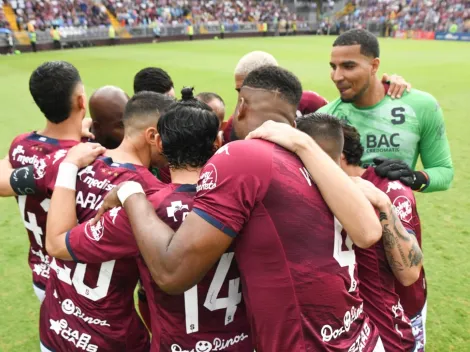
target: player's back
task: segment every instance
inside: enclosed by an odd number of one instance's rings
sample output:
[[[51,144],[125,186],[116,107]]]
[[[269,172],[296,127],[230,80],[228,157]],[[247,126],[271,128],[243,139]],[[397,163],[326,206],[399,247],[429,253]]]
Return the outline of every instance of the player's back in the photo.
[[[274,144],[259,140],[230,142],[212,158],[204,168],[198,185],[199,191],[195,206],[195,212],[213,224],[222,224],[220,228],[230,236],[235,236],[235,256],[240,270],[244,297],[256,351],[373,351],[378,339],[377,330],[363,312],[363,303],[358,293],[356,262],[351,240],[346,235],[324,201],[318,189],[301,162],[295,155]]]
[[[28,234],[30,246],[28,262],[33,274],[33,285],[41,290],[45,290],[46,284],[49,277],[49,268],[50,260],[45,248],[45,236],[47,215],[50,199],[43,195],[20,195],[16,197],[20,210],[21,217]],[[58,140],[40,135],[35,132],[21,134],[15,138],[10,146],[9,155],[10,162],[14,168],[18,168],[29,165],[34,165],[36,170],[40,170],[45,164],[44,158],[49,154],[57,152],[57,156],[64,155],[68,149],[79,142],[68,140]]]
[[[385,178],[381,178],[377,176],[372,168],[368,168],[363,178],[374,183],[375,186],[385,192],[390,199],[405,229],[415,235],[421,248],[422,248],[421,226],[415,198],[413,192],[410,188],[405,186],[399,181],[390,181]],[[405,287],[397,280],[395,280],[395,290],[399,296],[401,304],[408,318],[411,319],[422,310],[425,304],[427,294],[424,267],[421,271],[419,279],[412,285]]]
[[[65,261],[53,258],[51,264],[51,277],[47,288],[48,294],[41,308],[41,342],[47,347],[63,351],[81,349],[88,351],[145,351],[149,343],[148,334],[136,312],[134,305],[133,295],[139,276],[137,264],[134,258],[125,258],[98,263],[83,263],[78,261],[72,250],[81,247],[76,243],[71,245],[67,234],[66,243],[74,261]],[[140,182],[146,192],[154,192],[161,188],[161,183],[144,167],[131,164],[120,164],[107,157],[101,157],[92,164],[78,172],[76,190],[77,220],[82,223],[90,219],[95,215],[107,193],[122,182],[132,180]],[[97,224],[88,228],[87,237],[99,242],[104,231],[102,218]],[[79,345],[80,338],[84,342]],[[84,240],[82,245],[87,245]]]
[[[415,344],[415,340],[413,335],[410,321],[403,310],[399,296],[396,291],[395,284],[396,279],[387,260],[384,246],[382,239],[368,249],[355,248],[356,258],[358,265],[358,273],[360,284],[360,294],[364,301],[365,311],[378,328],[386,350],[392,352],[410,351],[414,350]],[[387,191],[388,179],[381,178],[375,174],[374,169],[371,167],[366,170],[362,177],[371,182],[377,187],[385,192]]]
[[[141,278],[147,293],[152,319],[152,352],[160,351],[164,352],[183,351],[212,351],[221,350],[230,352],[252,352],[253,350],[245,307],[241,292],[239,271],[234,259],[233,248],[229,248],[223,256],[198,284],[181,295],[169,295],[160,290],[153,280],[142,259],[138,259],[141,270]],[[196,194],[196,185],[183,184],[185,185],[171,184],[164,189],[149,197],[156,210],[157,215],[169,226],[176,231],[192,209],[194,198]]]

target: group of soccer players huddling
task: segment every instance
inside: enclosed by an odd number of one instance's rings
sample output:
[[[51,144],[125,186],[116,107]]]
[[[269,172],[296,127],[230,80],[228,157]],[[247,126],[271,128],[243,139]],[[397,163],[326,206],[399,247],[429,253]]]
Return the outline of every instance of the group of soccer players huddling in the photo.
[[[257,51],[244,55],[235,68],[236,110],[226,122],[224,100],[215,93],[204,92],[194,96],[193,88],[185,87],[177,100],[172,79],[163,69],[149,67],[134,76],[134,95],[130,98],[118,87],[104,86],[93,93],[88,104],[80,74],[72,64],[62,61],[45,62],[32,73],[29,83],[31,95],[47,121],[43,130],[17,135],[10,147],[8,157],[0,162],[0,196],[15,196],[30,240],[29,262],[35,292],[40,301],[40,351],[45,352],[85,351],[90,352],[140,351],[197,352],[224,351],[244,352],[307,351],[390,352],[425,351],[426,290],[421,243],[421,227],[413,191],[431,192],[447,189],[452,181],[453,168],[441,110],[432,95],[412,88],[399,76],[378,78],[379,45],[374,35],[362,30],[350,30],[335,39],[330,57],[331,77],[341,96],[331,103],[312,91],[303,91],[298,77],[281,67],[269,53]],[[419,154],[425,169],[414,170]],[[133,298],[137,286],[139,315]]]

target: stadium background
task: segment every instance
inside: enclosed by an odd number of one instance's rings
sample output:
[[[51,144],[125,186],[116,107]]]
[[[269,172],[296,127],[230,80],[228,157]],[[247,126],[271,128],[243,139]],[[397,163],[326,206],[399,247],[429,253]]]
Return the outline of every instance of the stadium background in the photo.
[[[422,220],[425,264],[429,289],[427,344],[427,351],[470,351],[470,264],[467,254],[470,247],[470,199],[470,185],[468,181],[470,145],[467,138],[470,133],[467,117],[469,109],[470,48],[467,43],[458,42],[399,40],[386,38],[380,40],[382,64],[380,72],[399,73],[417,88],[428,91],[438,99],[443,109],[455,167],[455,176],[452,188],[445,192],[417,195],[419,212]],[[141,45],[87,48],[79,50],[46,51],[34,54],[0,57],[0,153],[5,154],[14,135],[43,127],[43,119],[28,91],[28,78],[35,67],[47,60],[68,60],[79,69],[89,95],[97,88],[109,84],[119,86],[132,96],[132,80],[135,73],[145,66],[158,66],[168,71],[174,80],[177,93],[184,85],[194,85],[197,92],[214,91],[223,97],[227,104],[227,117],[232,113],[236,102],[233,79],[233,69],[241,56],[252,50],[264,50],[274,55],[282,66],[292,71],[301,79],[304,89],[316,91],[331,101],[338,95],[329,78],[329,53],[333,36],[298,36],[164,43]],[[38,318],[39,306],[31,286],[31,278],[26,259],[28,247],[27,240],[17,206],[13,199],[0,199],[0,232],[2,237],[0,251],[0,351],[38,351]],[[328,3],[320,6],[324,16],[315,18],[308,32],[342,30],[362,24],[382,35],[421,37],[421,33],[443,30],[443,38],[465,38],[467,13],[462,13],[461,21],[453,19],[430,28],[426,27],[429,21],[416,22],[411,25],[404,21],[395,29],[379,19],[384,12],[389,18],[395,7],[379,8],[370,14],[367,8],[378,1],[361,1],[366,7],[356,6],[352,12],[349,4]],[[455,22],[459,22],[456,33],[447,32]],[[255,36],[262,36],[255,20]],[[188,39],[184,32],[180,38]],[[309,5],[315,12],[319,9]]]

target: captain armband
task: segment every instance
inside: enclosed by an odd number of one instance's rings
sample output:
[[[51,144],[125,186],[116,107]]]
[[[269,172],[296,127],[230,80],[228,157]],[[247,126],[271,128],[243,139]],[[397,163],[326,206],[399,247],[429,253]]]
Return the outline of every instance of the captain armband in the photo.
[[[10,185],[15,193],[19,195],[31,195],[36,193],[36,184],[34,176],[34,165],[29,165],[20,168],[14,169],[10,177]]]

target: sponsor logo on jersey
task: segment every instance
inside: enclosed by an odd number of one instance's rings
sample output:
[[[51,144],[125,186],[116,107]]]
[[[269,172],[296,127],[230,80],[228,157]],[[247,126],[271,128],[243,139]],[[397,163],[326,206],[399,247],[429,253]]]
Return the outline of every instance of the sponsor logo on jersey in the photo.
[[[189,213],[189,209],[188,205],[182,203],[182,201],[173,201],[175,202],[171,202],[171,206],[166,208],[168,217],[173,217],[175,223],[176,221],[177,223],[176,213],[180,211],[187,210],[188,210],[187,212],[183,212],[183,216],[182,219],[183,221],[188,214]]]
[[[66,299],[62,302],[61,307],[63,312],[67,315],[73,315],[91,325],[110,326],[110,324],[108,324],[106,320],[102,320],[97,318],[87,317],[78,306],[76,306],[74,302],[70,299]]]
[[[108,179],[102,180],[101,180],[94,178],[95,174],[95,171],[93,171],[93,165],[90,165],[78,173],[78,176],[81,181],[88,185],[89,188],[95,187],[103,190],[110,191],[116,186],[111,183]]]
[[[346,311],[346,312],[343,318],[343,325],[339,328],[334,330],[332,326],[328,325],[324,325],[321,330],[322,340],[328,342],[337,338],[346,332],[348,332],[355,321],[362,315],[363,311],[363,303],[357,308],[353,306],[350,311]]]
[[[120,210],[121,210],[121,207],[115,207],[110,210],[109,215],[111,216],[113,224],[115,224],[116,219]]]
[[[53,164],[54,164],[59,160],[64,157],[67,153],[67,150],[63,149],[59,150],[54,154]]]
[[[46,165],[45,159],[40,159],[40,160],[34,163],[35,171],[34,179],[41,179],[45,176],[46,172],[46,168],[47,164]]]
[[[85,333],[81,333],[78,331],[73,329],[68,326],[68,322],[64,319],[57,320],[49,319],[50,329],[67,341],[72,343],[77,349],[87,352],[98,352],[98,345],[90,344],[91,336]]]
[[[369,325],[365,322],[362,330],[358,335],[358,336],[352,345],[349,347],[348,352],[361,352],[365,351],[367,346],[371,331]],[[374,351],[381,352],[385,352],[383,348],[378,348],[380,342],[381,345],[382,343],[379,336],[379,339],[376,344]]]
[[[16,161],[18,160],[16,159],[19,153],[21,155],[25,153],[25,151],[22,145],[18,145],[13,151],[12,154],[12,159]]]
[[[395,190],[400,190],[404,189],[403,185],[398,181],[392,181],[388,183],[388,187],[386,193],[388,194],[390,191]]]
[[[210,163],[205,166],[204,171],[200,176],[200,178],[198,184],[195,191],[199,192],[211,190],[215,188],[217,184],[217,170],[214,164]]]
[[[366,153],[391,152],[398,152],[400,149],[400,145],[399,141],[400,133],[394,133],[390,135],[386,134],[382,134],[378,135],[370,134],[366,135]]]
[[[171,348],[171,352],[203,352],[222,351],[231,347],[248,338],[248,335],[242,333],[227,340],[218,338],[215,338],[212,343],[208,341],[198,341],[193,349],[187,350],[183,349],[182,347],[177,344],[172,344]]]
[[[104,234],[104,220],[102,217],[95,225],[91,225],[91,220],[86,223],[85,228],[85,233],[88,238],[94,241],[99,241],[102,237]]]
[[[396,212],[401,220],[406,222],[410,222],[412,218],[412,204],[410,200],[405,196],[399,196],[393,201],[393,205],[396,211]]]

